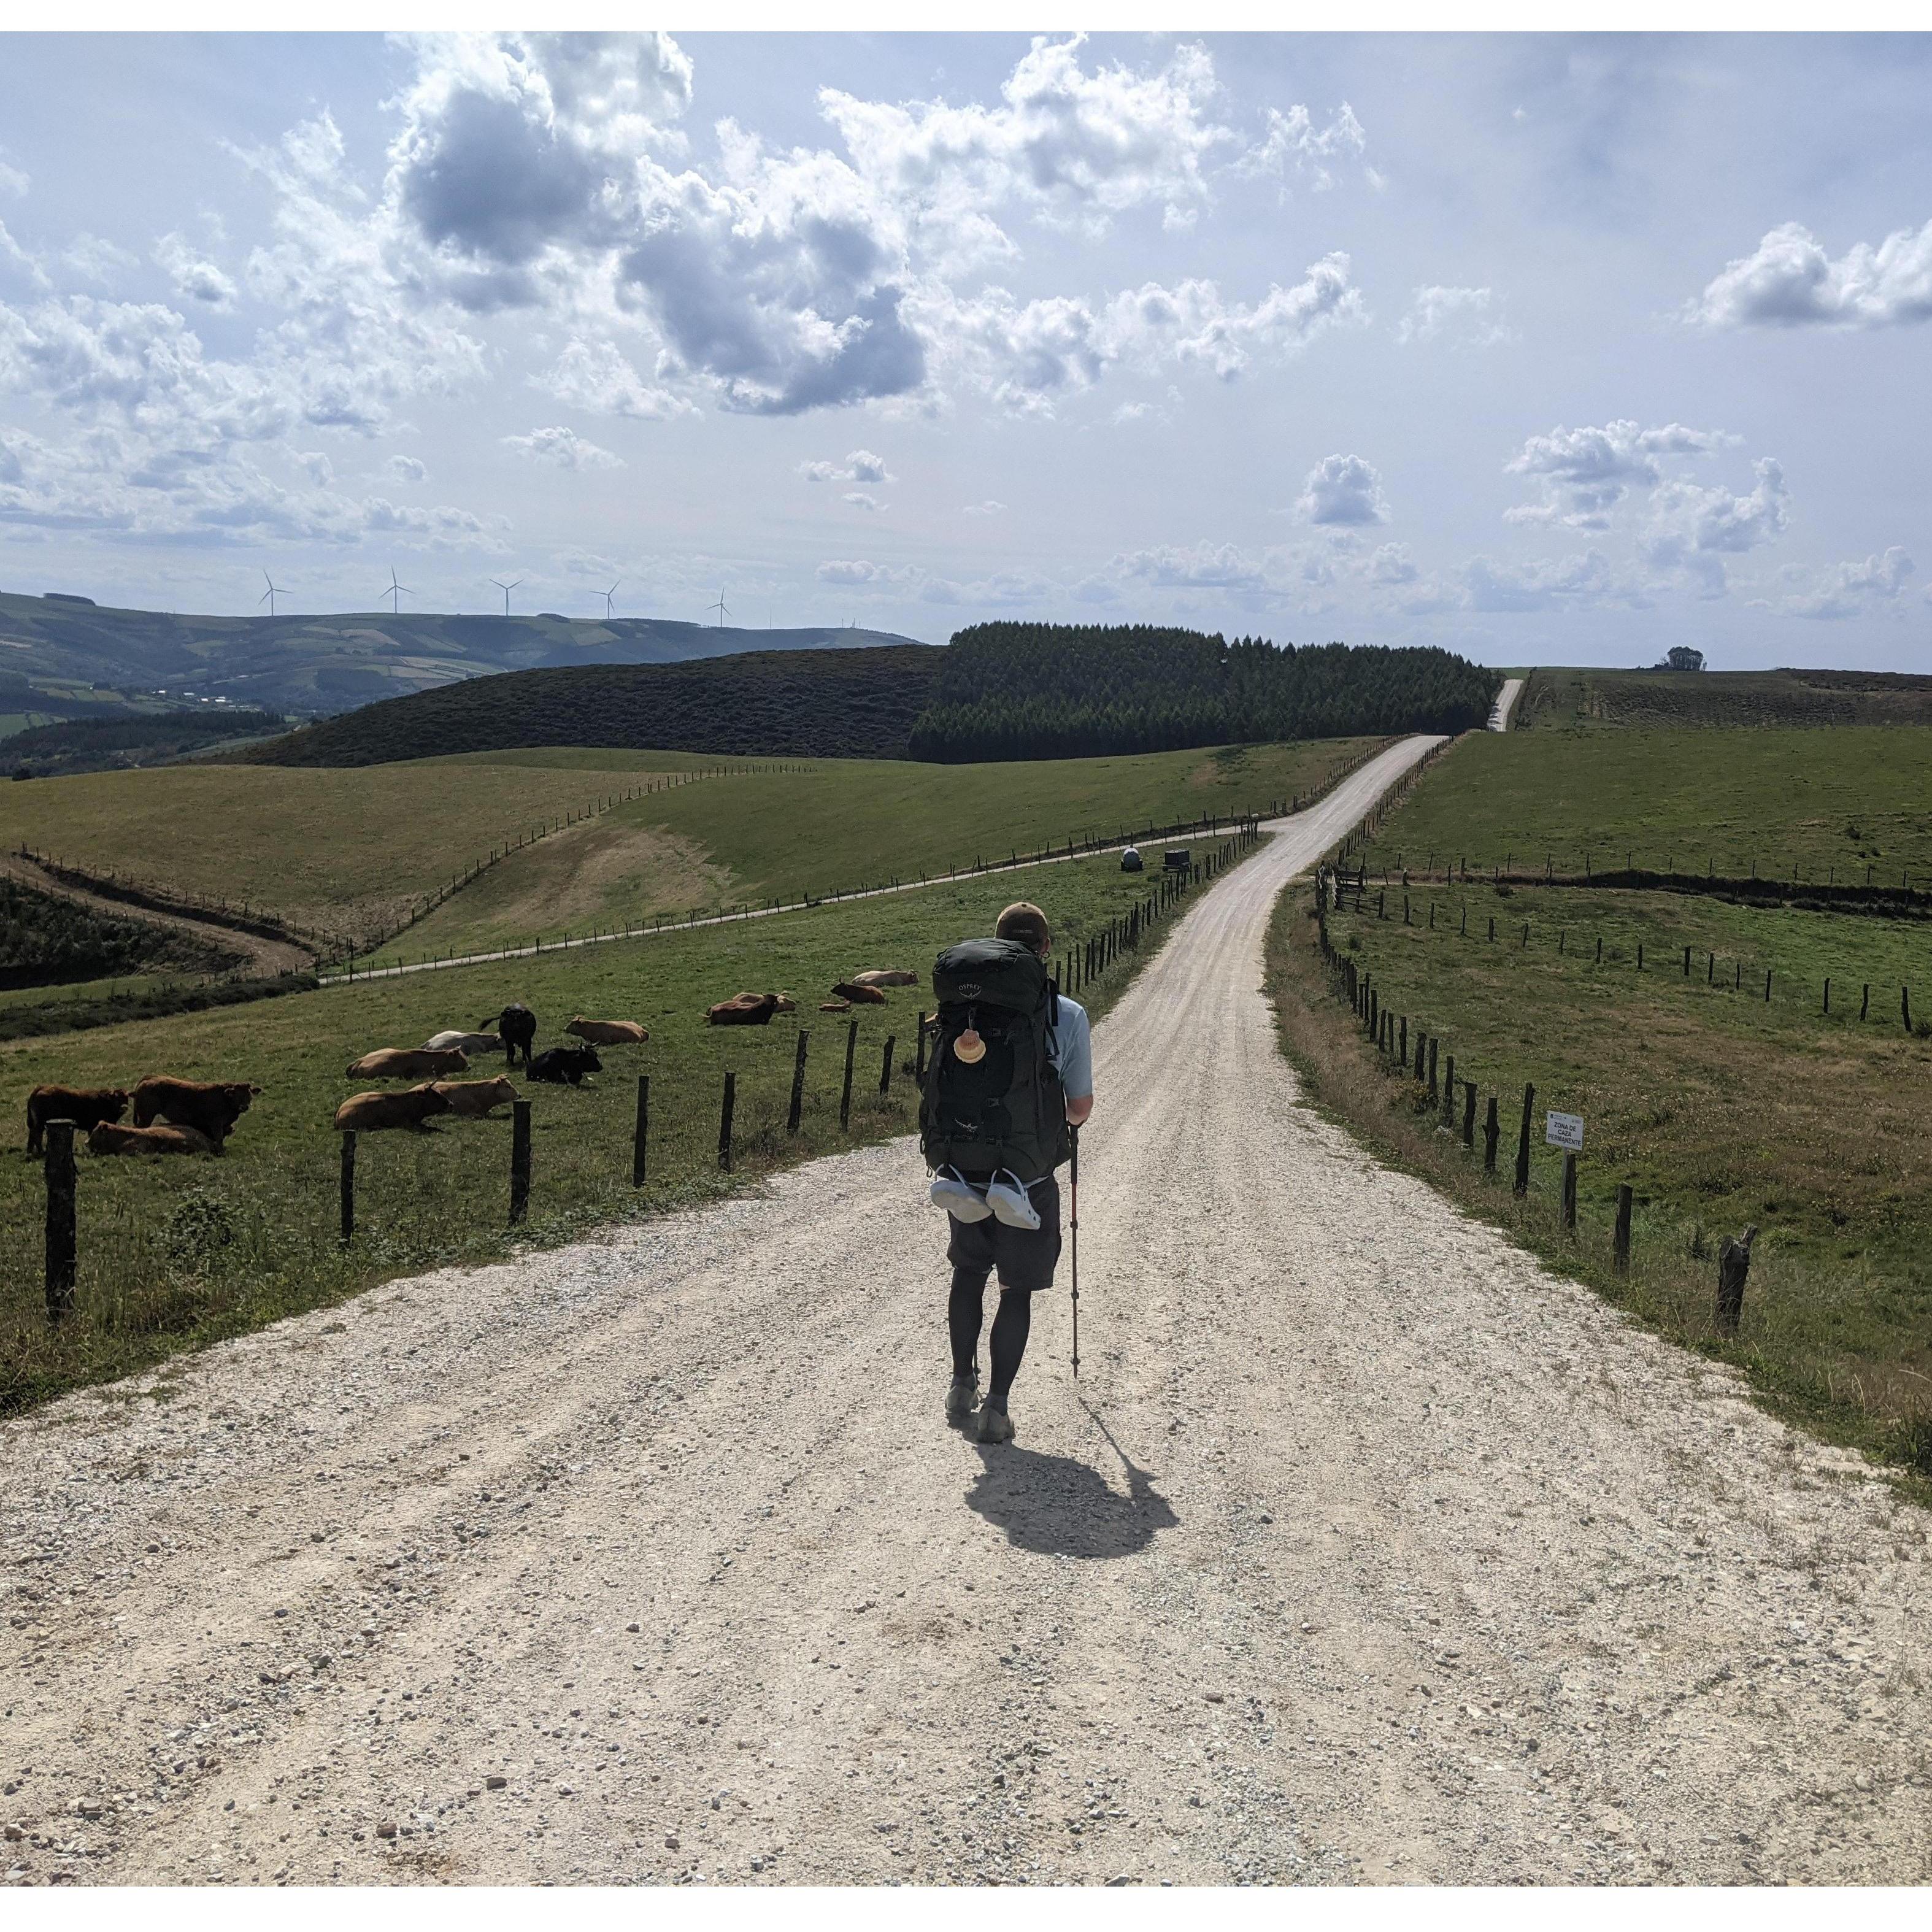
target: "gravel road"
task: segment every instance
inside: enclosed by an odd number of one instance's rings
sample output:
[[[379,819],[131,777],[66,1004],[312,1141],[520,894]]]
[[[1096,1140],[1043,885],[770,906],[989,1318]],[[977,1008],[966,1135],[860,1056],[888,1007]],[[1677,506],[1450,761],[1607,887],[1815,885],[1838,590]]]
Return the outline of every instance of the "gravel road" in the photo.
[[[1271,898],[1427,740],[1388,752],[1202,896],[1096,1036],[1098,1110],[1083,1144],[1082,1380],[1070,1377],[1066,1297],[1043,1300],[1014,1402],[1018,1443],[982,1450],[945,1427],[942,1232],[909,1141],[819,1162],[748,1197],[500,1266],[405,1281],[0,1428],[0,1547],[5,1564],[0,1867],[14,1881],[1923,1881],[1932,1875],[1928,1516],[1748,1405],[1731,1375],[1666,1347],[1360,1150],[1301,1105],[1258,987]]]
[[[1508,730],[1511,712],[1526,685],[1526,680],[1520,678],[1504,679],[1495,701],[1487,728],[1492,731],[1505,732]]]

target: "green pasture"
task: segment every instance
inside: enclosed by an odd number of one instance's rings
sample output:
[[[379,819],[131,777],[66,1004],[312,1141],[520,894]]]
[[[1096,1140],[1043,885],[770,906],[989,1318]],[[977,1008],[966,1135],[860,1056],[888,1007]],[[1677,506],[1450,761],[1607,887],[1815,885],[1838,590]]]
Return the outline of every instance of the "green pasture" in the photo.
[[[1372,874],[1435,870],[1466,862],[1470,869],[1570,873],[1636,868],[1666,872],[1827,882],[1898,885],[1908,875],[1916,891],[1932,890],[1932,731],[1912,727],[1724,732],[1633,729],[1579,736],[1537,730],[1471,734],[1456,741],[1418,783],[1407,802],[1388,818],[1364,855]]]
[[[386,1278],[448,1264],[478,1262],[709,1195],[723,1186],[716,1154],[723,1073],[736,1074],[736,1168],[752,1175],[812,1155],[909,1130],[916,1106],[908,1078],[923,986],[893,992],[886,1006],[826,1016],[814,1010],[835,980],[872,966],[905,966],[923,973],[943,944],[989,929],[1000,906],[1023,896],[1042,904],[1067,950],[1152,889],[1105,856],[699,931],[573,949],[538,959],[429,972],[0,1048],[0,1104],[16,1124],[34,1084],[127,1084],[146,1073],[254,1080],[264,1089],[220,1160],[80,1159],[77,1311],[56,1330],[44,1320],[38,1231],[44,1207],[40,1164],[16,1154],[0,1160],[0,1216],[23,1236],[0,1252],[0,1412],[350,1295]],[[530,1219],[514,1236],[506,1228],[510,1125],[503,1119],[362,1137],[357,1235],[346,1251],[337,1240],[338,1143],[329,1122],[340,1100],[374,1082],[344,1078],[349,1062],[375,1046],[417,1045],[445,1027],[472,1027],[514,998],[531,1004],[542,1022],[538,1046],[561,1042],[572,1013],[640,1020],[652,1034],[644,1047],[607,1051],[604,1075],[581,1090],[530,1084],[534,1149]],[[704,1007],[741,990],[792,991],[801,1010],[763,1028],[707,1028]],[[640,1193],[630,1186],[638,1074],[652,1077],[650,1181]],[[784,1120],[800,1032],[810,1034],[802,1130],[788,1137]],[[848,1018],[860,1022],[851,1131],[841,1135],[838,1108]],[[916,1195],[905,1202],[908,1240],[941,1249],[938,1219]],[[1124,959],[1083,998],[1100,1012],[1126,983],[1133,962]],[[896,1076],[886,1099],[878,1091],[886,1035],[896,1039]]]
[[[1679,673],[1665,670],[1557,668],[1533,670],[1512,714],[1512,728],[1578,734],[1634,727],[1720,728],[1932,724],[1932,677],[1890,674],[1774,670],[1764,671]]]
[[[1582,1250],[1604,1280],[1618,1185],[1634,1187],[1644,1310],[1679,1338],[1714,1346],[1712,1312],[1717,1238],[1755,1222],[1761,1231],[1744,1332],[1730,1351],[1775,1390],[1851,1418],[1854,1437],[1882,1448],[1932,1408],[1932,1136],[1925,1127],[1932,1061],[1932,926],[1857,915],[1740,907],[1699,896],[1555,889],[1413,886],[1405,926],[1400,886],[1329,917],[1334,944],[1372,980],[1384,1009],[1429,1036],[1480,1093],[1475,1154],[1431,1132],[1414,1082],[1381,1072],[1379,1058],[1350,1035],[1348,1009],[1330,1000],[1311,945],[1312,921],[1290,920],[1276,938],[1277,971],[1322,1011],[1331,1069],[1314,1076],[1370,1129],[1424,1128],[1426,1170],[1479,1205],[1508,1195],[1525,1084],[1534,1084],[1532,1214],[1518,1231],[1567,1264]],[[1562,1155],[1544,1142],[1549,1108],[1582,1114],[1587,1126],[1578,1174],[1582,1232],[1575,1240],[1553,1228]],[[1504,1135],[1499,1184],[1480,1180],[1482,1112],[1498,1094]],[[1900,986],[1912,988],[1916,1030],[1901,1024]]]

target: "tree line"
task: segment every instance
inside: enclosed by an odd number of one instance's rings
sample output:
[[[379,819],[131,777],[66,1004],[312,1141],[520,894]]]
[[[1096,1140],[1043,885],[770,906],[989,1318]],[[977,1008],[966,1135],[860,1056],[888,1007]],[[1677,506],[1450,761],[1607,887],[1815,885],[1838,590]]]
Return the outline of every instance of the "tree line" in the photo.
[[[1276,645],[1267,640],[1144,626],[1092,626],[1003,622],[973,626],[956,634],[940,667],[930,704],[912,730],[913,758],[946,763],[1124,754],[1226,743],[1478,728],[1487,720],[1501,675],[1440,648]]]

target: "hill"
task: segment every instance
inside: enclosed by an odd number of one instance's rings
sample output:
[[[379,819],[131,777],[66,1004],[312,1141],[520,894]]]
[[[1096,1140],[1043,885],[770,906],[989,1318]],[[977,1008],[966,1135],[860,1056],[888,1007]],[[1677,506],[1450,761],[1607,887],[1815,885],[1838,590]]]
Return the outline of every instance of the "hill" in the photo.
[[[273,714],[222,705],[152,712],[128,710],[101,716],[76,716],[28,728],[14,734],[4,746],[6,760],[17,777],[24,771],[37,778],[160,764],[215,745],[280,732],[287,721]]]
[[[1793,669],[1744,672],[1680,672],[1663,670],[1614,670],[1571,667],[1532,671],[1512,721],[1517,728],[1587,730],[1609,728],[1671,726],[1706,728],[1932,724],[1932,676],[1902,674]]]
[[[668,749],[752,757],[889,758],[902,756],[944,653],[926,646],[900,644],[868,649],[769,651],[656,665],[610,664],[541,670],[458,683],[370,706],[236,754],[252,763],[348,767],[468,752],[548,746]]]
[[[104,701],[214,701],[321,716],[386,698],[501,671],[580,665],[673,662],[748,652],[842,649],[913,642],[888,633],[826,627],[757,630],[645,618],[586,621],[547,613],[528,616],[406,612],[225,617],[117,609],[60,593],[38,597],[0,592],[0,638],[6,671],[61,702],[6,703],[0,710],[68,714]]]

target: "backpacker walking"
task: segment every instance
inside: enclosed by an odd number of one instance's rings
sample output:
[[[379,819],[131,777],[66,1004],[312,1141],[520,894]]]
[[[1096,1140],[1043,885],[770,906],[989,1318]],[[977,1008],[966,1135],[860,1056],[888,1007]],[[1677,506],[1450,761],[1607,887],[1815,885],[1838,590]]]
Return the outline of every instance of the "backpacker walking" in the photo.
[[[967,941],[940,954],[933,972],[938,1028],[920,1104],[921,1144],[933,1178],[929,1198],[948,1211],[952,1274],[948,1310],[953,1370],[944,1406],[947,1419],[988,1444],[1014,1438],[1008,1400],[1030,1334],[1031,1296],[1052,1286],[1061,1248],[1060,1190],[1055,1172],[1070,1156],[1070,1130],[1086,1121],[1093,1106],[1090,1030],[1084,1010],[1060,992],[1046,968],[1052,944],[1046,915],[1036,905],[1020,902],[1000,914],[993,939]],[[978,1354],[986,1281],[997,1270],[1001,1292],[990,1336],[991,1376],[983,1402],[980,1400]]]

